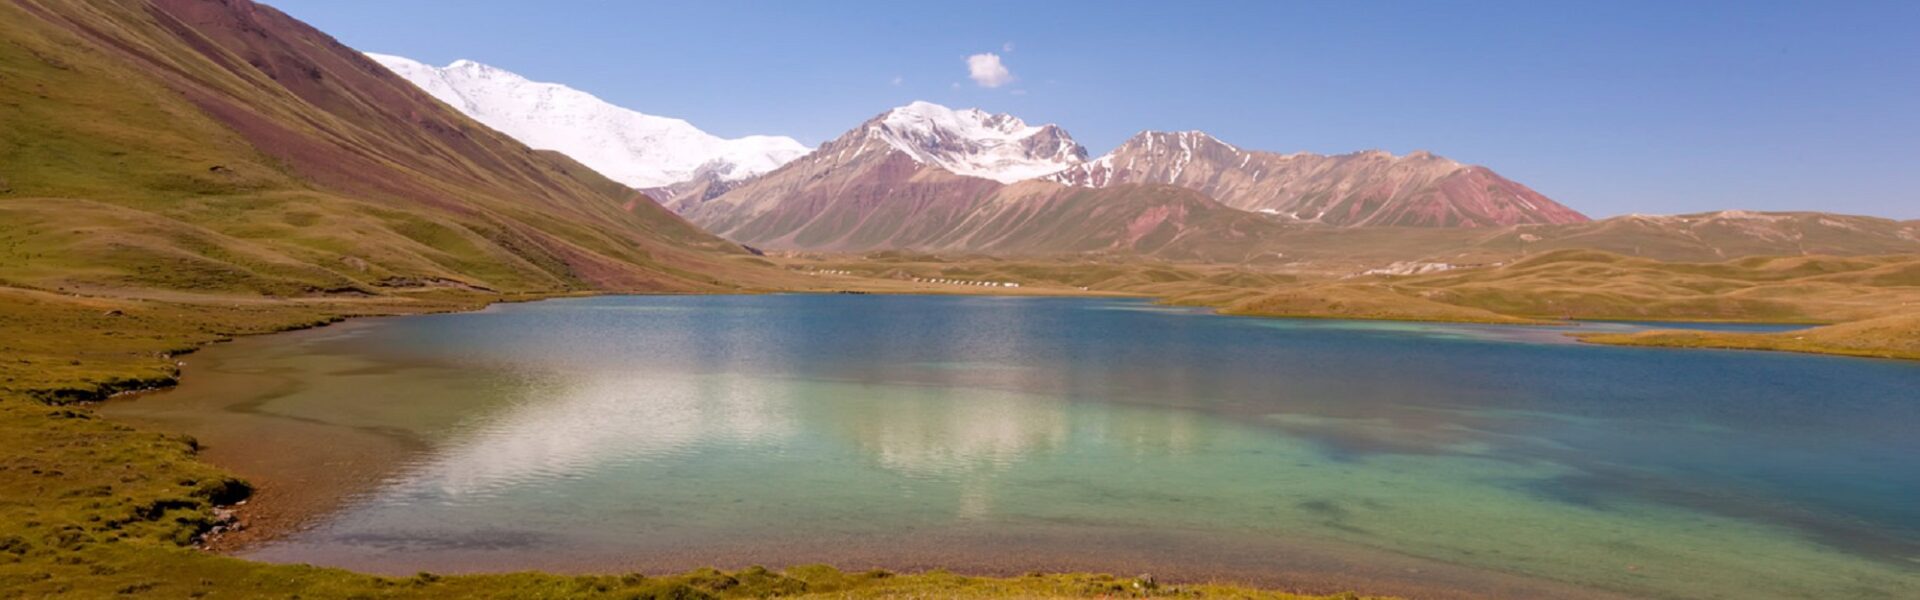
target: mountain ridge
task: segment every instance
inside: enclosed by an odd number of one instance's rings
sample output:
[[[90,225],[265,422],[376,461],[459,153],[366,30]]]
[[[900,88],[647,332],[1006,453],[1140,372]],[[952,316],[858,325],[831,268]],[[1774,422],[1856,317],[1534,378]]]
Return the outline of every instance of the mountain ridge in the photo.
[[[1013,117],[918,103],[881,113],[803,157],[708,200],[681,198],[668,206],[709,230],[745,244],[773,249],[856,251],[895,248],[1004,253],[1103,252],[1147,253],[1165,251],[1189,216],[1227,215],[1229,211],[1195,192],[1178,188],[1095,190],[1078,189],[1037,179],[1006,176],[1008,172],[1050,171],[1083,156],[1085,151],[1055,126],[1029,126]],[[957,173],[946,166],[955,164],[972,173],[1003,168],[1000,179]]]
[[[1165,132],[1144,130],[1103,156],[1046,177],[1050,180],[1083,187],[1101,187],[1128,183],[1155,182],[1196,189],[1232,208],[1275,215],[1289,220],[1346,227],[1373,226],[1482,227],[1535,223],[1560,224],[1591,220],[1585,216],[1482,166],[1464,164],[1421,150],[1400,157],[1378,149],[1330,156],[1297,151],[1289,154],[1243,149],[1200,131]]]
[[[1030,126],[1016,116],[1004,113],[993,114],[974,108],[956,110],[926,101],[915,101],[881,114],[859,126],[890,146],[922,163],[933,164],[958,175],[977,177],[1008,183],[1041,177],[1085,161],[1087,151],[1057,125]]]
[[[900,150],[873,127],[892,112],[877,116],[787,165],[712,196],[674,200],[669,207],[718,235],[760,248],[807,251],[903,250],[1004,255],[1089,252],[1145,255],[1172,260],[1279,266],[1321,264],[1358,268],[1407,261],[1458,264],[1497,262],[1536,251],[1577,246],[1672,260],[1713,260],[1763,254],[1868,254],[1920,250],[1914,227],[1889,220],[1839,215],[1788,214],[1763,219],[1738,211],[1674,217],[1619,217],[1595,222],[1575,213],[1559,222],[1481,223],[1450,228],[1386,218],[1387,224],[1347,226],[1265,210],[1238,208],[1193,188],[1194,182],[1220,179],[1193,175],[1224,159],[1121,172],[1154,172],[1160,176],[1137,182],[1074,186],[1056,180],[1076,173],[1076,166],[1051,176],[1008,183],[958,174]],[[1327,157],[1306,153],[1271,156],[1311,161],[1337,176],[1313,181],[1328,186],[1389,171],[1407,188],[1433,191],[1434,181],[1477,182],[1491,171],[1421,151],[1399,157],[1377,150]],[[1196,132],[1135,137],[1138,151],[1178,149],[1183,147],[1232,156],[1230,167],[1269,159]],[[1521,187],[1504,198],[1509,206],[1559,207]],[[1371,206],[1383,219],[1392,204]],[[1101,159],[1118,163],[1124,151]],[[1400,215],[1420,214],[1402,204]]]

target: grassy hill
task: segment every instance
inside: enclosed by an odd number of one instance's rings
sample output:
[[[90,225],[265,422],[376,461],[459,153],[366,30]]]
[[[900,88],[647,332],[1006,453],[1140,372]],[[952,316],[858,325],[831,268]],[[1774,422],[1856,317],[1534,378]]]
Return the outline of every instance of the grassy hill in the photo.
[[[0,284],[70,291],[155,290],[283,296],[379,293],[385,289],[447,284],[499,291],[635,290],[690,291],[730,287],[740,250],[569,160],[532,150],[471,121],[319,32],[266,7],[185,0],[113,3],[35,0],[0,5],[0,123],[0,180]]]

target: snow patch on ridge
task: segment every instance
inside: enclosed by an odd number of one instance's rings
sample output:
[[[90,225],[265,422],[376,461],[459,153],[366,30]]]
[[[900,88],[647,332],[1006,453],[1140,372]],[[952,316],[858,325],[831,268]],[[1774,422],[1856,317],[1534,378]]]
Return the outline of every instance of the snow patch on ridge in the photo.
[[[790,137],[757,135],[728,139],[706,133],[684,120],[650,115],[620,107],[587,93],[560,84],[535,82],[511,72],[469,60],[458,60],[445,67],[436,67],[398,56],[365,53],[370,58],[463,113],[534,148],[561,152],[610,178],[635,188],[662,187],[710,174],[722,181],[736,181],[764,173],[806,154],[810,149]]]
[[[918,101],[891,110],[869,124],[870,134],[920,163],[935,165],[956,174],[985,178],[1008,183],[1045,176],[1085,162],[1085,150],[1062,130],[1052,125],[1030,126],[1013,115],[987,113],[978,109],[955,110],[929,102]]]

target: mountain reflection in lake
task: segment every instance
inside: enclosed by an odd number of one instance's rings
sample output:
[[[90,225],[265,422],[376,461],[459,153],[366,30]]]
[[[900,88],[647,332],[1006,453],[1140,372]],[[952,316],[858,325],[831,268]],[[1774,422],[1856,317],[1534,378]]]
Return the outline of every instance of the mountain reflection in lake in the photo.
[[[372,431],[416,446],[380,480],[310,527],[247,551],[249,557],[394,572],[496,570],[626,571],[829,562],[848,568],[944,568],[997,573],[1068,569],[1272,582],[1386,593],[1536,595],[1920,597],[1920,369],[1907,363],[1779,354],[1615,348],[1570,343],[1558,328],[1242,319],[1114,300],[938,297],[754,296],[593,298],[501,306],[477,313],[382,319],[219,346],[196,357],[185,387],[114,409],[127,417],[173,423],[217,444],[224,431]],[[211,404],[232,407],[218,420],[179,408]]]

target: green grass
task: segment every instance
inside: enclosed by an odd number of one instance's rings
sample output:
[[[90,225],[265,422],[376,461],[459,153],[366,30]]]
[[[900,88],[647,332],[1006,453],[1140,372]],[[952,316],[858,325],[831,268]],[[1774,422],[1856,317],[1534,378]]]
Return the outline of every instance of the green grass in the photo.
[[[240,34],[213,24],[192,42],[165,28],[141,4],[35,0],[0,6],[0,133],[0,284],[63,291],[135,288],[286,297],[367,288],[389,278],[452,280],[504,291],[548,293],[597,289],[659,292],[735,289],[764,275],[738,247],[706,234],[609,180],[556,154],[532,151],[421,94],[395,94],[405,81],[367,68],[359,54],[298,26]],[[309,80],[273,77],[247,62],[313,65],[323,73]]]

